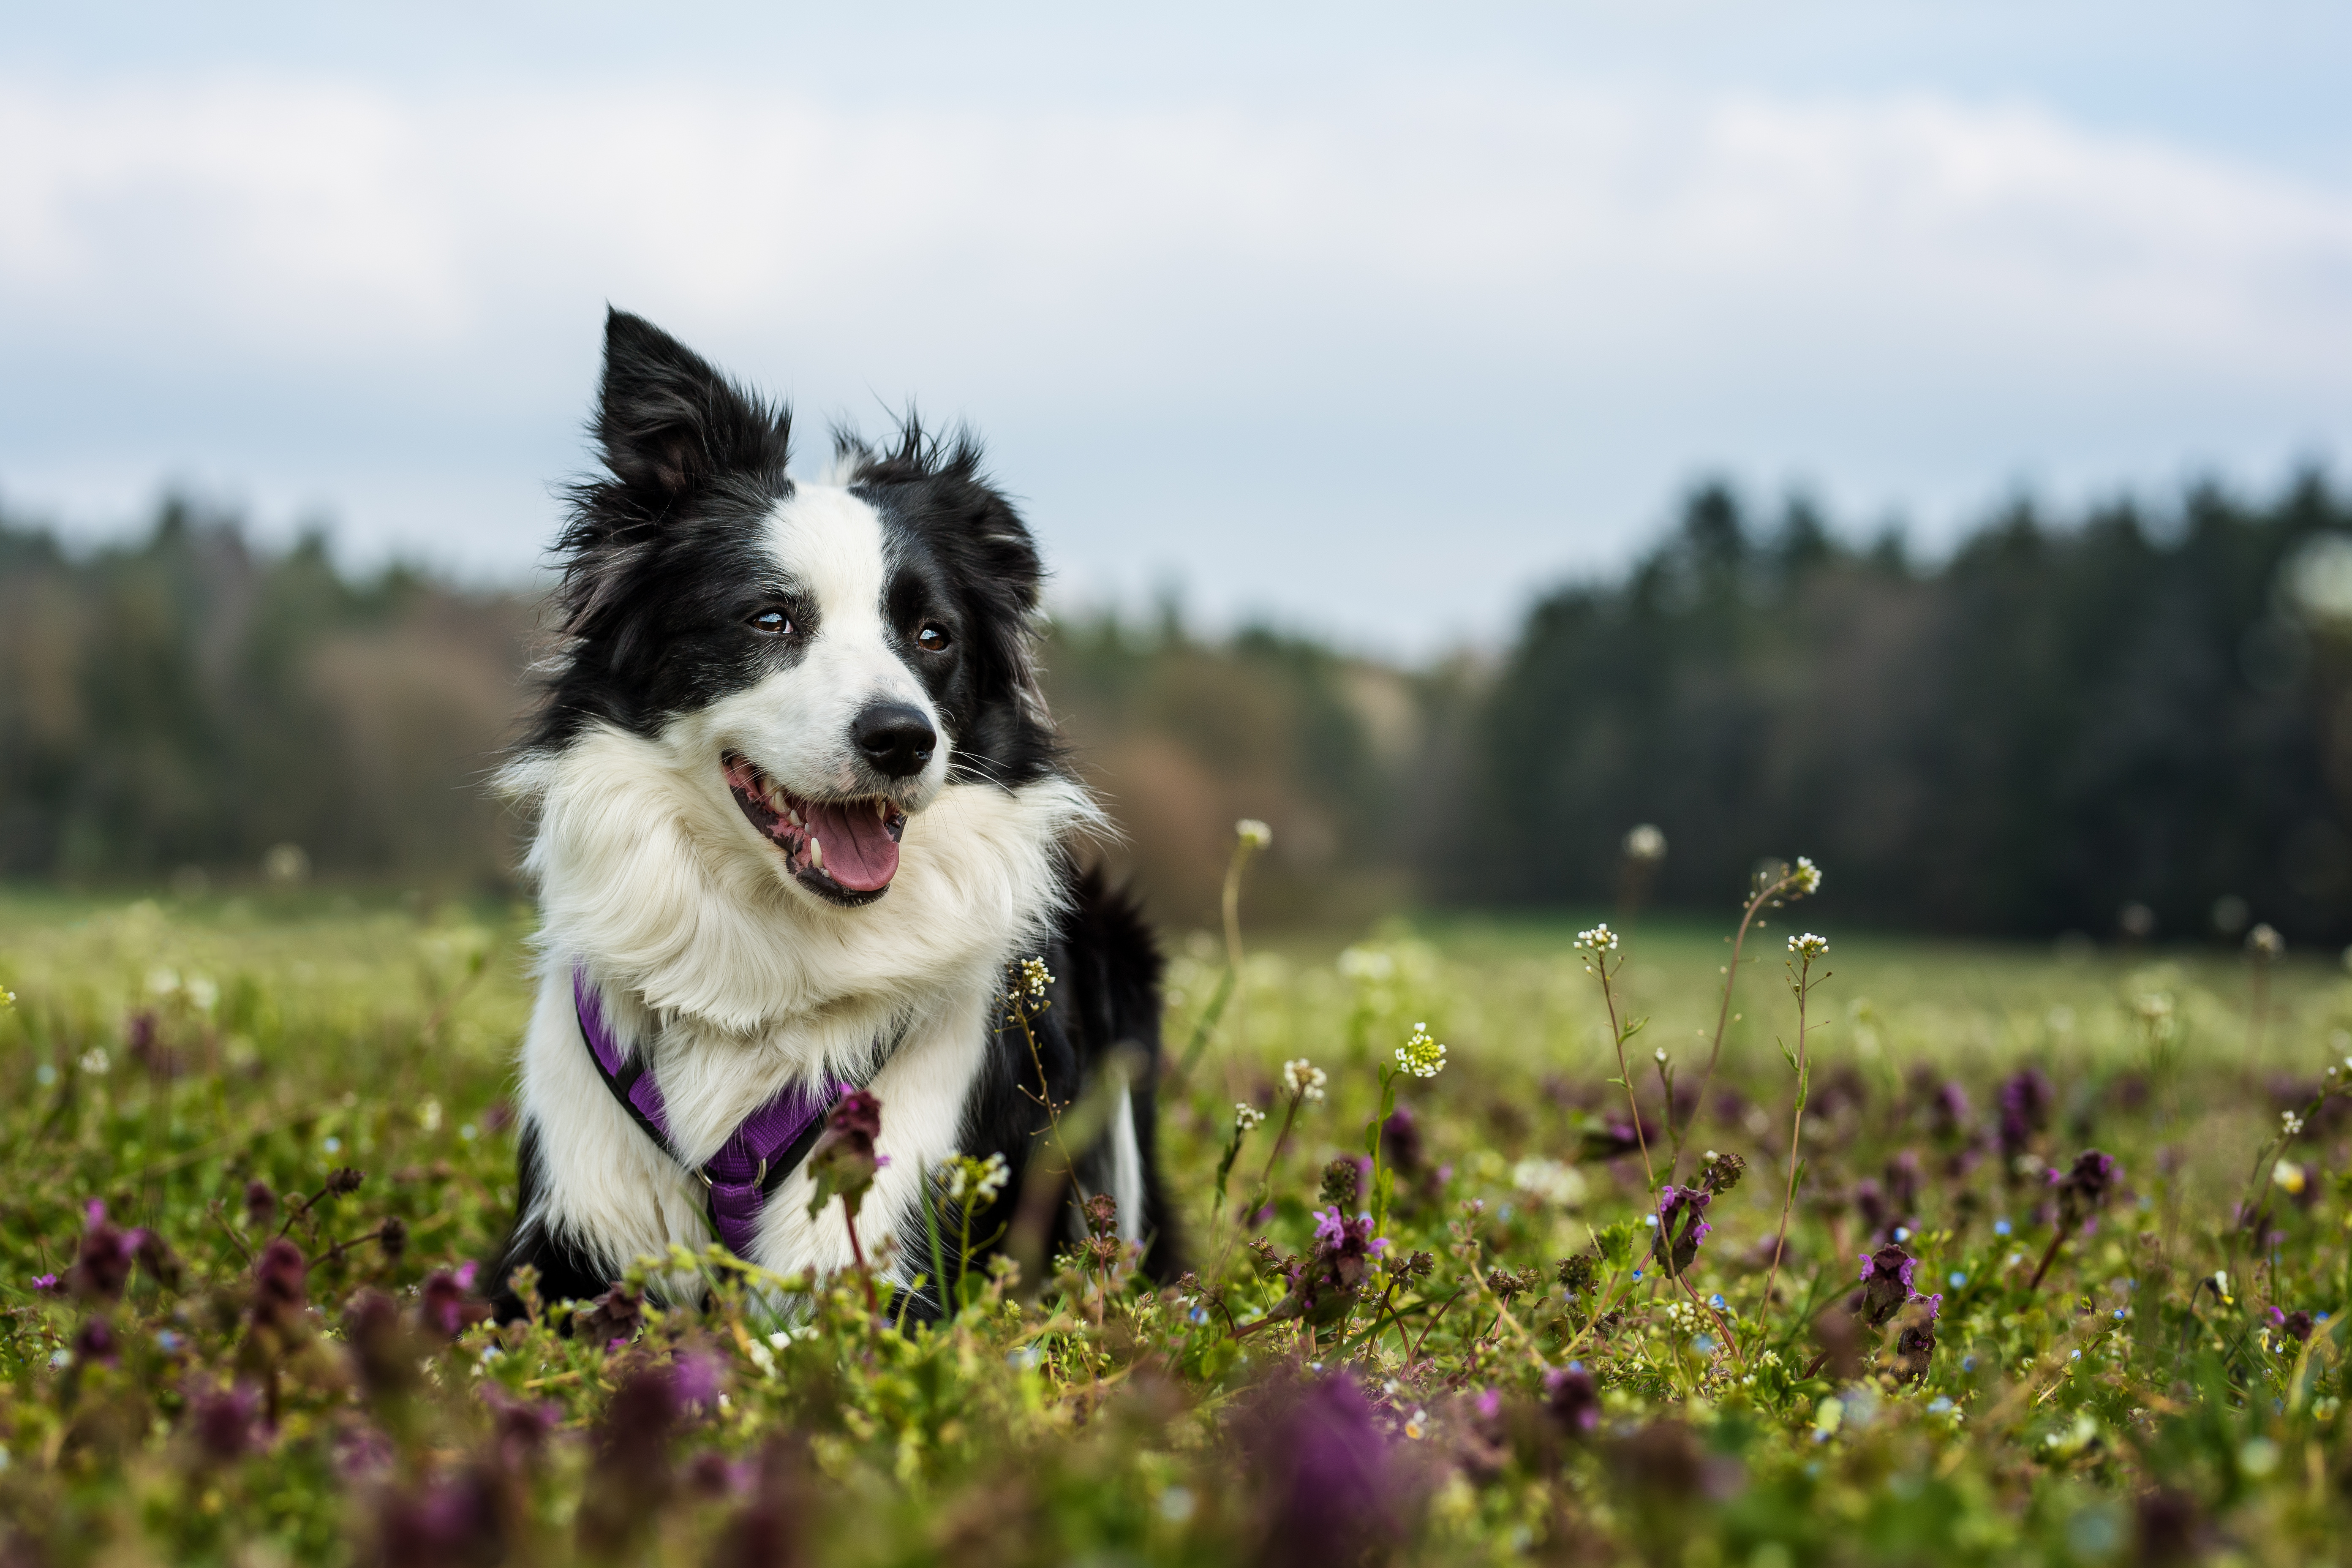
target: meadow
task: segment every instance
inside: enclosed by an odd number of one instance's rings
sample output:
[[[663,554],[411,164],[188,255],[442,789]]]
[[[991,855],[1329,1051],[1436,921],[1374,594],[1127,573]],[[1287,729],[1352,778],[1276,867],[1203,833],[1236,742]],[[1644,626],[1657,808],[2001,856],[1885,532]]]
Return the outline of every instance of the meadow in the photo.
[[[1725,1005],[1736,906],[1713,923],[1645,917],[1596,936],[1597,919],[1391,921],[1365,932],[1246,936],[1235,995],[1223,932],[1172,937],[1164,1128],[1192,1273],[1159,1291],[1102,1236],[1031,1272],[965,1275],[949,1321],[919,1328],[857,1279],[774,1279],[713,1255],[647,1262],[703,1272],[707,1300],[668,1310],[628,1282],[592,1308],[498,1329],[483,1320],[479,1275],[514,1195],[508,1056],[528,1007],[529,910],[302,891],[134,901],[19,890],[0,900],[0,1511],[8,1563],[1644,1562],[1689,1563],[2332,1562],[2350,1512],[2342,1341],[2352,1268],[2346,1163],[2352,982],[2333,952],[1937,944],[1842,930],[1827,890],[1758,911]]]

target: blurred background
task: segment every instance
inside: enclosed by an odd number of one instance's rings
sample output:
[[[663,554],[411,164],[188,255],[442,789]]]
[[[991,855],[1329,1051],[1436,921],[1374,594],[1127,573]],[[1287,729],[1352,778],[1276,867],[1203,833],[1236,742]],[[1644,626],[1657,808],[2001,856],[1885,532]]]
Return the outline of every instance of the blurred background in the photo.
[[[2319,5],[1937,7],[1881,4],[1238,7],[1126,16],[1089,8],[488,5],[53,8],[12,17],[0,102],[0,879],[191,898],[269,884],[499,896],[511,890],[516,824],[481,787],[524,704],[560,483],[578,471],[605,302],[643,312],[795,408],[812,468],[829,422],[877,430],[906,406],[976,426],[1055,567],[1047,666],[1077,757],[1127,833],[1111,853],[1171,925],[1211,921],[1236,816],[1274,825],[1255,912],[1302,925],[1432,908],[1726,908],[1760,856],[1812,855],[1838,913],[1900,929],[2003,937],[2233,942],[2261,921],[2304,942],[2352,941],[2352,497],[2336,466],[2352,431],[2352,13]]]

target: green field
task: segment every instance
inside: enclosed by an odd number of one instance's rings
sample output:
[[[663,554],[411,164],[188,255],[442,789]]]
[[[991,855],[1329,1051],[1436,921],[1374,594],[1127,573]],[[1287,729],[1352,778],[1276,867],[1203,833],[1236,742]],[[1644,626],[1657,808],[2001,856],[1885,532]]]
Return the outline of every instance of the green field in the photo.
[[[1691,1563],[2336,1561],[2349,1510],[2339,1342],[2352,1277],[2339,1081],[2352,1047],[2352,983],[2331,953],[2259,963],[2232,949],[2078,952],[1873,939],[1800,903],[1749,937],[1717,1082],[1689,1128],[1682,1180],[1713,1150],[1747,1161],[1688,1264],[1664,1268],[1642,1221],[1657,1204],[1627,1116],[1610,1022],[1569,920],[1396,921],[1368,933],[1253,937],[1241,1005],[1198,1029],[1225,973],[1222,936],[1171,941],[1171,1058],[1202,1047],[1164,1115],[1197,1280],[1155,1296],[1108,1246],[1029,1279],[970,1278],[954,1322],[903,1334],[874,1321],[854,1279],[774,1281],[709,1262],[709,1304],[565,1335],[561,1310],[501,1331],[477,1321],[460,1268],[496,1241],[513,1195],[508,1058],[527,1008],[528,910],[304,895],[133,903],[21,891],[0,898],[0,1148],[5,1148],[0,1497],[11,1563],[1038,1562],[1650,1561]],[[1646,918],[1625,933],[1616,985],[1656,1182],[1672,1156],[1655,1052],[1687,1092],[1705,1074],[1736,911],[1717,927]],[[1444,1071],[1395,1086],[1415,1131],[1383,1153],[1393,1186],[1378,1255],[1315,1238],[1326,1163],[1363,1151],[1384,1068],[1420,1022],[1449,1047]],[[1777,1272],[1798,1035],[1786,938],[1812,925],[1832,940],[1809,1005],[1802,1177]],[[1852,1310],[1861,1263],[1896,1226],[1937,1317],[1896,1296]],[[1328,1074],[1328,1099],[1289,1104],[1281,1063],[1303,1057]],[[2116,1183],[2050,1184],[2093,1148],[2121,1163]],[[1216,1202],[1239,1100],[1272,1112],[1244,1139]],[[2049,1092],[2013,1091],[2004,1145],[2000,1086],[2030,1067]]]

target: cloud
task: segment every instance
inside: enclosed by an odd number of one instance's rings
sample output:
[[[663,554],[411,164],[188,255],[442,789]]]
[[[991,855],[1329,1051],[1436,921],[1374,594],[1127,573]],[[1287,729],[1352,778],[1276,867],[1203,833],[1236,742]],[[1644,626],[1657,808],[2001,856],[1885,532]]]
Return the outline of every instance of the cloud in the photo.
[[[502,474],[505,495],[574,426],[604,300],[647,311],[752,377],[837,407],[910,396],[971,415],[1068,470],[1034,487],[1084,580],[1133,584],[1158,562],[1212,575],[1226,541],[1286,526],[1307,551],[1341,517],[1400,545],[1451,495],[1485,548],[1533,567],[1623,534],[1689,465],[1717,457],[1828,471],[1887,489],[1995,484],[2020,464],[2336,441],[2352,420],[2352,192],[2143,137],[2095,132],[2034,106],[1913,95],[1826,99],[1453,79],[1372,98],[1119,109],[1017,102],[986,110],[847,105],[791,91],[395,89],[251,75],[98,83],[0,81],[0,351],[64,399],[0,444],[0,475],[141,473],[192,462],[322,487],[363,519],[388,473]],[[1191,527],[1149,455],[1215,449],[1244,500]],[[89,414],[123,375],[157,392],[142,419],[101,430]],[[1400,447],[1455,455],[1401,479]],[[540,519],[488,547],[527,559]],[[350,421],[326,431],[317,408],[341,401]],[[1124,510],[1089,531],[1076,508]],[[1491,610],[1508,581],[1461,599]]]

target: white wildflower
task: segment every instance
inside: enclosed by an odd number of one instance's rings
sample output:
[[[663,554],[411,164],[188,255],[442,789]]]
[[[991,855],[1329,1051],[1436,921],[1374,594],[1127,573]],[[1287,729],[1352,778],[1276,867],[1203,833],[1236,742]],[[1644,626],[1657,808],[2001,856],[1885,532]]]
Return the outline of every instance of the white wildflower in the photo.
[[[1302,1100],[1321,1101],[1324,1098],[1328,1075],[1306,1058],[1286,1060],[1283,1066],[1283,1079],[1291,1093]]]
[[[1821,957],[1825,954],[1828,945],[1827,940],[1814,933],[1807,932],[1789,939],[1788,947],[1790,952],[1808,962]]]
[[[1403,1069],[1414,1076],[1425,1079],[1436,1076],[1446,1065],[1446,1046],[1433,1039],[1424,1023],[1416,1023],[1413,1032],[1405,1044],[1396,1051],[1396,1059]]]
[[[1602,953],[1615,951],[1619,944],[1619,938],[1604,922],[1579,933],[1575,945],[1580,949],[1595,953]]]
[[[1255,1129],[1265,1120],[1265,1112],[1246,1102],[1235,1102],[1235,1125],[1238,1131],[1246,1132]]]
[[[1270,845],[1272,837],[1271,827],[1262,820],[1244,817],[1236,823],[1235,831],[1241,843],[1254,848],[1263,848]]]
[[[1031,996],[1042,998],[1054,979],[1041,956],[1021,960],[1020,966],[1022,988]]]
[[[2265,922],[2255,925],[2246,938],[2246,948],[2250,954],[2263,960],[2274,960],[2284,955],[2285,945],[2283,936],[2273,927]]]
[[[1807,857],[1800,856],[1797,860],[1796,868],[1790,875],[1791,888],[1794,892],[1801,895],[1809,895],[1817,891],[1822,882],[1822,875],[1821,868]]]
[[[2283,1131],[2284,1136],[2290,1138],[2299,1135],[2304,1129],[2305,1124],[2302,1118],[2292,1110],[2281,1112]]]
[[[79,1058],[77,1065],[82,1071],[97,1076],[103,1076],[110,1070],[110,1058],[103,1047],[94,1047]]]

